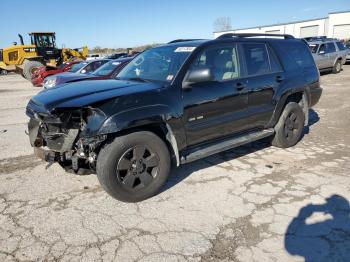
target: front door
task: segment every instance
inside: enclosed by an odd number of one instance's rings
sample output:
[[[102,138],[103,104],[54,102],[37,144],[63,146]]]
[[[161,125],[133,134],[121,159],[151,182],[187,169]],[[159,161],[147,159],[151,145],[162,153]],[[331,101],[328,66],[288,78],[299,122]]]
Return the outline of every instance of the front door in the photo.
[[[212,47],[208,47],[201,52],[191,65],[190,70],[202,67],[210,68],[214,75],[214,81],[192,84],[190,88],[183,89],[184,117],[187,141],[188,146],[208,141],[226,136],[245,129],[244,123],[247,111],[247,94],[245,88],[245,82],[241,80],[240,57],[235,43]]]
[[[329,67],[329,60],[327,52],[326,44],[321,44],[319,49],[318,52],[316,60],[317,66],[319,69],[323,69]]]

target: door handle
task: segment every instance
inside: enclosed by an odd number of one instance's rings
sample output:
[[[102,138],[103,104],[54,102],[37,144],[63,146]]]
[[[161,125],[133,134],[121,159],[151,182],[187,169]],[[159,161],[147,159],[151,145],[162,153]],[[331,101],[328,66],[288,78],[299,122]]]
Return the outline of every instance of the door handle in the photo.
[[[280,83],[281,82],[285,80],[284,76],[278,75],[280,76],[276,76],[276,82]]]
[[[240,82],[237,82],[236,85],[236,90],[240,91],[244,89],[246,86],[246,85]]]

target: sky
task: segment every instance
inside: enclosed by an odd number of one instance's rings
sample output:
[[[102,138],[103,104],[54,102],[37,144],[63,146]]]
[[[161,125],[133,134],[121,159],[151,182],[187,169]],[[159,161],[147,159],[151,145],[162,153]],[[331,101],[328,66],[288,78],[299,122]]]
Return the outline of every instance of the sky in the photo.
[[[228,0],[139,0],[48,0],[1,0],[1,20],[6,22],[0,28],[0,48],[8,46],[15,41],[19,42],[18,32],[24,36],[25,42],[29,43],[28,33],[32,31],[56,31],[56,41],[59,47],[63,46],[75,48],[87,45],[91,48],[97,46],[114,48],[121,47],[131,47],[153,43],[164,43],[179,38],[213,38],[213,22],[220,17],[231,17],[232,28],[241,28],[315,18],[326,17],[329,12],[344,11],[350,10],[350,0],[246,0],[242,1]]]

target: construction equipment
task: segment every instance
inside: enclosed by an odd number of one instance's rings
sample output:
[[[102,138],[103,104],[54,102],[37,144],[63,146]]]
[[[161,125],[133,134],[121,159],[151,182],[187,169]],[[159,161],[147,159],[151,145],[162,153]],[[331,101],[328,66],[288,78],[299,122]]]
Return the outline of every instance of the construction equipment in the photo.
[[[0,74],[6,74],[10,71],[15,71],[21,73],[26,79],[30,80],[33,73],[40,67],[45,65],[47,66],[56,67],[65,62],[78,59],[85,60],[88,54],[88,48],[85,47],[73,49],[65,48],[60,49],[56,47],[56,42],[55,33],[51,32],[33,32],[29,34],[31,40],[31,44],[25,46],[22,35],[18,35],[20,39],[20,46],[15,42],[9,48],[0,49]]]

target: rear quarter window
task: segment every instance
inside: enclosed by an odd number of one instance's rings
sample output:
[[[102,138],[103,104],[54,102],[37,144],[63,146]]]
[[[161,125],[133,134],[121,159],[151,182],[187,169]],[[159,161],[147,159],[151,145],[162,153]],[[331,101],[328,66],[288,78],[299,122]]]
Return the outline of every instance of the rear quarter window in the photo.
[[[282,41],[275,44],[280,55],[283,61],[283,64],[285,68],[291,70],[300,68],[303,69],[311,67],[315,67],[315,63],[311,53],[308,46],[304,43],[300,41],[291,41],[285,40],[287,41]]]
[[[336,44],[339,50],[341,50],[341,51],[346,49],[345,45],[344,44],[340,42],[336,42]]]

